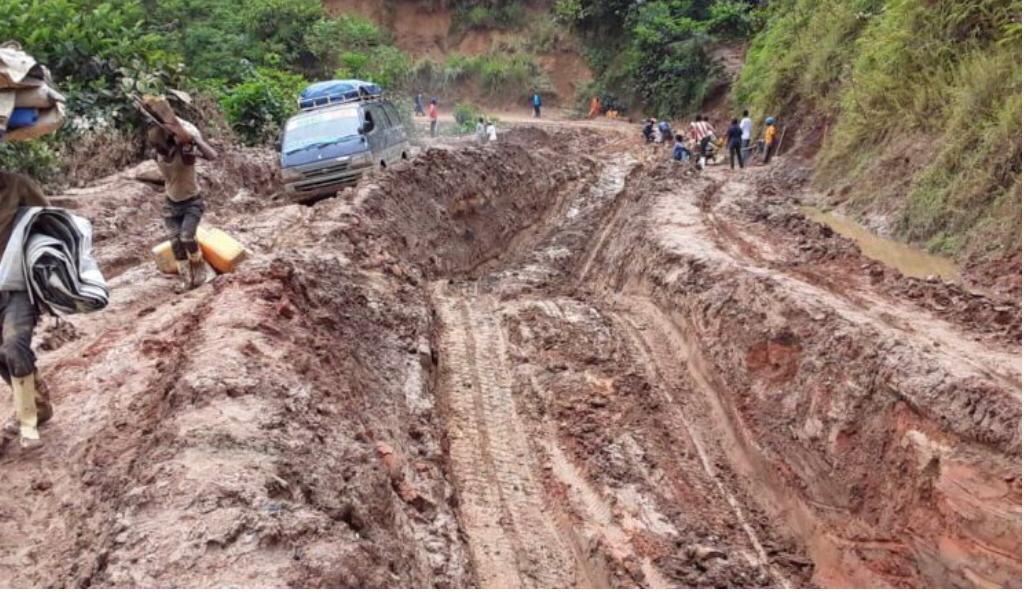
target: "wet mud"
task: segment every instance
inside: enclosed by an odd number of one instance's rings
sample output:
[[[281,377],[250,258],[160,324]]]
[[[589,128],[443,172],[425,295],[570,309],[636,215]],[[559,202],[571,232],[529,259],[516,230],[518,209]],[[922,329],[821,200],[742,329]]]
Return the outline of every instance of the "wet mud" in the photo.
[[[0,456],[0,586],[601,587],[1019,586],[1021,579],[1020,306],[1004,296],[947,282],[909,278],[864,257],[854,243],[805,218],[798,208],[800,187],[776,166],[734,174],[714,166],[699,175],[671,166],[608,130],[521,128],[485,147],[443,143],[312,208],[275,200],[272,159],[259,153],[207,171],[211,220],[247,244],[251,255],[241,269],[183,296],[148,262],[148,248],[159,239],[160,192],[142,166],[57,198],[94,219],[97,255],[112,284],[113,304],[100,314],[46,323],[39,330],[40,368],[56,401],[57,415],[44,429],[45,449],[29,454],[7,445]]]

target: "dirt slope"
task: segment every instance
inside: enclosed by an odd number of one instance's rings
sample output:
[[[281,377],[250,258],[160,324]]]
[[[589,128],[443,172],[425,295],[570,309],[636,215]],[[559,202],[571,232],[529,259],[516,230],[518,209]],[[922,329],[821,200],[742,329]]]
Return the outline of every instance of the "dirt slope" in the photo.
[[[159,190],[127,173],[59,198],[97,221],[97,252],[114,290],[109,310],[40,330],[41,370],[56,398],[58,415],[43,431],[49,445],[34,455],[5,447],[0,465],[0,585],[13,586],[834,586],[1017,586],[1021,581],[1020,306],[955,285],[903,278],[862,257],[852,244],[797,215],[798,184],[784,161],[762,170],[688,172],[635,145],[634,129],[600,124],[518,128],[487,147],[446,143],[314,207],[278,204],[268,194],[271,164],[257,155],[209,172],[212,219],[246,243],[252,255],[241,270],[181,297],[145,258],[156,237]]]

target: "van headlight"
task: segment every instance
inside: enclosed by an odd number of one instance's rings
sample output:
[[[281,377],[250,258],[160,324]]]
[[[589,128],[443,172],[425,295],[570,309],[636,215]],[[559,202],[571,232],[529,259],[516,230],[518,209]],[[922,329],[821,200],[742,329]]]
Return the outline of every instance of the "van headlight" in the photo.
[[[303,178],[303,174],[299,170],[295,169],[283,169],[281,172],[281,178],[284,183],[289,183],[301,180]]]
[[[372,160],[371,154],[369,152],[365,152],[360,154],[354,155],[351,157],[350,164],[357,167],[364,166],[371,164]]]

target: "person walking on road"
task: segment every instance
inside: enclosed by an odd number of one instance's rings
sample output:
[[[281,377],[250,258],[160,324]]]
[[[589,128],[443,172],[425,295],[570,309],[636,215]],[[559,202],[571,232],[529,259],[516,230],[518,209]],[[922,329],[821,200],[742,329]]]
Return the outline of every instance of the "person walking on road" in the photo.
[[[490,120],[486,128],[486,134],[487,142],[494,142],[498,140],[497,134],[497,130],[495,124],[495,122]]]
[[[740,168],[744,168],[744,162],[742,150],[742,137],[743,131],[738,119],[733,119],[726,133],[727,144],[730,156],[730,163],[731,169],[735,169],[735,160],[737,155],[738,164]]]
[[[0,325],[2,329],[0,340],[0,375],[13,391],[15,415],[3,426],[4,438],[19,436],[22,449],[36,448],[41,445],[38,428],[52,417],[53,411],[48,392],[44,384],[38,380],[35,355],[32,349],[33,332],[39,317],[39,308],[30,298],[26,290],[0,291]],[[23,175],[0,171],[0,260],[6,250],[19,208],[26,207],[49,207],[50,203],[33,180]]]
[[[765,120],[766,126],[764,134],[764,148],[765,154],[763,163],[768,165],[777,147],[778,141],[778,135],[775,117],[769,117]]]
[[[196,162],[198,156],[214,161],[218,155],[203,139],[199,131],[190,123],[177,117],[164,97],[145,97],[144,107],[162,123],[152,125],[147,131],[147,141],[156,153],[156,163],[165,181],[164,223],[169,235],[180,278],[179,293],[201,286],[207,280],[207,268],[196,237],[197,229],[205,209],[205,205],[197,177]]]
[[[432,97],[428,110],[428,116],[430,120],[430,134],[432,138],[436,137],[437,131],[438,118],[437,99]]]
[[[752,121],[747,110],[743,110],[743,117],[740,123],[740,126],[742,130],[742,144],[741,148],[742,152],[742,159],[743,163],[748,158],[751,149],[752,129]]]
[[[542,99],[541,95],[537,91],[533,89],[532,102],[534,113],[534,118],[541,118]]]
[[[46,385],[39,379],[32,344],[34,330],[39,318],[40,306],[30,297],[29,288],[10,286],[0,292],[0,376],[12,390],[14,414],[2,427],[2,443],[6,444],[8,438],[18,437],[23,451],[42,446],[39,427],[51,419],[54,412]],[[63,96],[50,86],[51,82],[49,71],[20,49],[12,46],[1,46],[0,53],[0,143],[31,140],[56,131],[63,121]],[[20,208],[52,206],[35,181],[24,175],[0,169],[0,265],[10,249],[14,256],[22,244],[10,244]],[[9,129],[10,117],[18,108],[22,88],[9,82],[34,83],[33,88],[45,90],[49,96],[47,108],[32,107],[40,115],[34,123]],[[18,264],[8,257],[7,265],[17,268]],[[17,271],[6,267],[2,272]],[[27,71],[18,69],[27,65]]]
[[[415,96],[414,101],[414,105],[415,115],[420,116],[425,116],[423,94],[419,92]]]

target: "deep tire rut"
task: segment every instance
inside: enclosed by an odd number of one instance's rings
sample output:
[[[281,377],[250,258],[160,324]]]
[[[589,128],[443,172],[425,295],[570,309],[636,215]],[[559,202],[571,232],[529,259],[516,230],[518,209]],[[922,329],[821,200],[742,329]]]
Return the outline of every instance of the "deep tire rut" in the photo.
[[[668,408],[673,411],[676,427],[680,427],[698,456],[706,478],[712,482],[723,501],[730,509],[749,542],[757,562],[773,580],[777,588],[792,588],[791,583],[769,560],[768,554],[756,530],[750,522],[742,505],[721,478],[709,452],[710,448],[701,432],[692,425],[693,421],[685,414],[684,409],[699,413],[690,393],[685,393],[683,397],[676,390],[666,374],[664,367],[667,361],[676,359],[659,326],[661,319],[652,316],[654,307],[651,303],[633,300],[631,306],[632,314],[613,313],[613,318],[630,344],[646,372],[656,385]]]
[[[458,486],[461,518],[470,541],[474,565],[481,586],[492,588],[521,587],[568,587],[577,584],[573,557],[546,513],[538,481],[533,472],[534,457],[520,422],[512,395],[512,379],[495,298],[450,289],[440,282],[433,291],[442,326],[441,393],[449,412],[446,420],[452,468]]]

